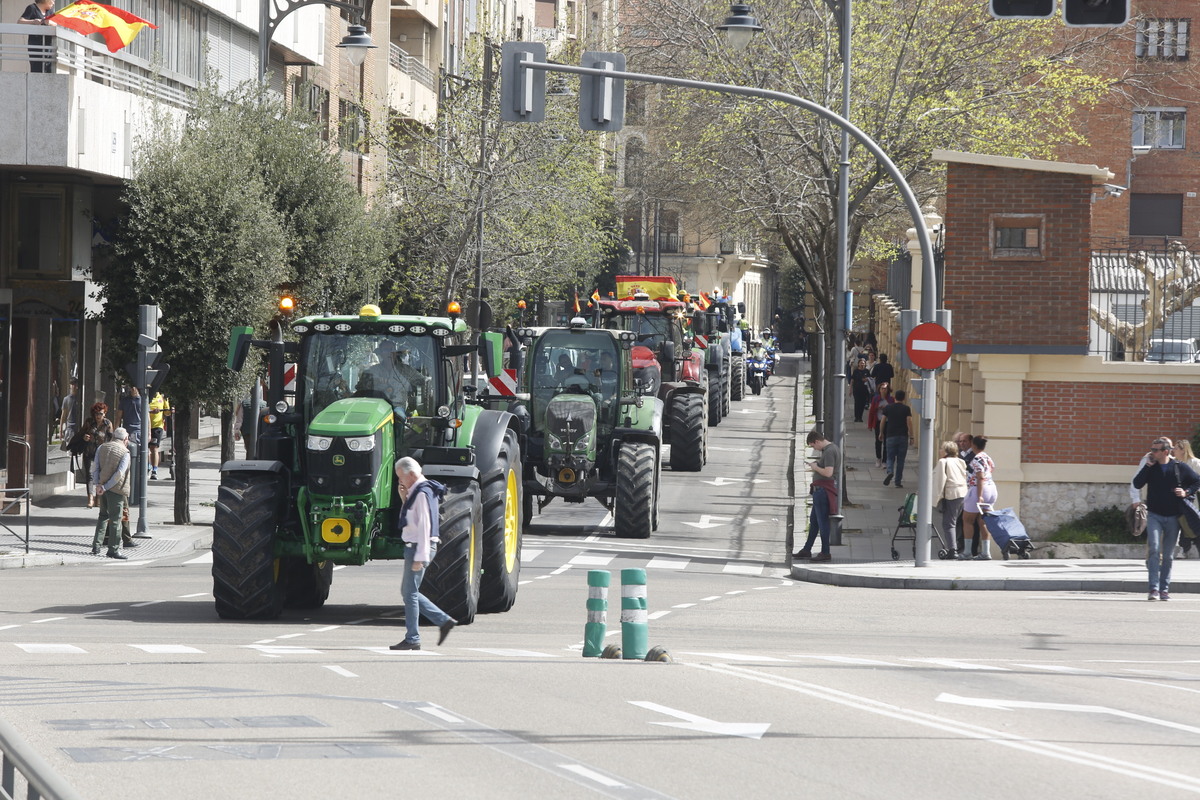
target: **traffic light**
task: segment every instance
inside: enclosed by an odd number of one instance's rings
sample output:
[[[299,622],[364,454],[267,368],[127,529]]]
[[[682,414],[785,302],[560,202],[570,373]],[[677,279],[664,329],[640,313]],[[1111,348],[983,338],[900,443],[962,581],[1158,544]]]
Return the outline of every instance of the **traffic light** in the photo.
[[[546,46],[542,43],[518,42],[503,42],[501,50],[501,119],[505,121],[530,122],[543,122],[545,117],[546,73],[544,69],[522,68],[520,64],[534,62],[546,63]]]
[[[1065,25],[1080,27],[1112,27],[1126,24],[1130,16],[1130,0],[1063,0],[1063,17]]]
[[[1057,10],[1057,0],[990,0],[990,12],[993,17],[1008,19],[1037,19],[1053,17]]]
[[[580,75],[579,122],[582,130],[608,131],[618,131],[623,128],[624,120],[625,96],[624,80],[596,75]],[[581,67],[610,71],[625,71],[626,58],[623,53],[588,52],[583,53]]]
[[[139,328],[137,360],[126,365],[126,371],[133,385],[146,392],[149,398],[160,389],[169,372],[170,365],[162,360],[163,354],[159,346],[159,321],[162,315],[158,305],[139,305]]]

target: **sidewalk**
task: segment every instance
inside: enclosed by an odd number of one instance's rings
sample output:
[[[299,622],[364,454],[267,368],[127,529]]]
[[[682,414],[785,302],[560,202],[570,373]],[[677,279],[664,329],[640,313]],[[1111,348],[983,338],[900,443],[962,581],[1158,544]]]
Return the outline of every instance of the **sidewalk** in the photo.
[[[0,529],[0,569],[81,564],[122,563],[108,560],[103,549],[98,557],[90,552],[99,510],[86,508],[86,490],[81,486],[71,492],[34,502],[29,513],[29,552],[25,551],[25,515],[5,515],[0,520],[9,530]],[[216,441],[216,430],[207,430],[202,419],[201,439],[192,443],[189,507],[192,524],[182,526],[173,524],[175,481],[169,479],[166,469],[160,469],[158,481],[147,481],[146,531],[152,539],[135,539],[137,547],[123,550],[131,564],[148,557],[158,558],[210,547],[216,497],[220,479],[219,445],[203,446]],[[130,509],[131,533],[138,531],[139,509],[136,505]]]
[[[1148,589],[1147,572],[1143,559],[1039,559],[1037,549],[1030,560],[1002,560],[993,545],[992,561],[940,561],[936,535],[932,536],[931,554],[925,567],[915,567],[913,541],[896,542],[899,560],[893,560],[891,541],[907,492],[916,492],[918,460],[916,447],[910,450],[905,465],[905,487],[883,486],[884,470],[875,468],[874,439],[864,423],[854,423],[852,399],[845,406],[846,429],[844,455],[849,503],[845,504],[841,546],[831,546],[832,562],[814,563],[799,561],[791,564],[791,575],[798,580],[832,585],[877,588],[1129,592],[1144,596]],[[796,448],[804,449],[806,432],[814,426],[811,396],[807,393],[809,362],[800,359],[796,399]],[[808,530],[808,476],[802,452],[797,452],[794,551],[802,546]],[[1200,591],[1200,559],[1174,561],[1171,589],[1176,594]],[[799,360],[797,355],[787,354],[782,358]]]

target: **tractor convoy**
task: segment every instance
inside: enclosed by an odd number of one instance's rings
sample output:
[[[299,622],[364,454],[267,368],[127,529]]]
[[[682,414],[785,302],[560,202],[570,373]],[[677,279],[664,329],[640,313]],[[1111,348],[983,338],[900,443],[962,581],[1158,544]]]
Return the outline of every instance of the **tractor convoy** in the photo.
[[[609,510],[617,537],[646,538],[658,527],[659,480],[666,443],[671,470],[699,471],[707,460],[707,432],[744,393],[745,364],[732,306],[719,302],[700,311],[675,294],[673,283],[654,298],[635,290],[625,298],[596,301],[592,319],[575,318],[567,328],[523,328],[473,335],[453,303],[447,317],[387,316],[368,304],[355,316],[308,316],[290,323],[295,341],[284,341],[281,322],[270,339],[255,339],[251,327],[234,328],[228,358],[230,369],[241,370],[252,347],[266,350],[268,408],[260,427],[255,459],[224,463],[214,523],[212,571],[217,614],[226,619],[267,619],[279,616],[285,606],[318,609],[329,597],[334,566],[405,558],[396,524],[401,505],[392,464],[402,455],[417,458],[426,476],[447,486],[440,510],[440,547],[426,572],[420,591],[463,624],[479,613],[505,612],[516,602],[523,528],[553,499],[576,504],[593,497]],[[503,379],[505,344],[517,391],[498,394],[487,389],[489,379]],[[469,364],[484,372],[472,386]]]

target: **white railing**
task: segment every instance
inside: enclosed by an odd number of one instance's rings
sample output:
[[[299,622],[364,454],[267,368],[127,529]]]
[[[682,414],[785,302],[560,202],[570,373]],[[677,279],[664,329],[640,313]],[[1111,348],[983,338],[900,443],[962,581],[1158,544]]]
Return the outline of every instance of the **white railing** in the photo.
[[[52,57],[55,72],[65,72],[112,87],[186,108],[191,106],[190,91],[198,85],[195,80],[179,74],[167,74],[152,68],[140,59],[135,59],[120,52],[110,54],[104,45],[90,40],[72,31],[51,27],[37,27],[15,24],[0,24],[0,71],[20,71],[33,59]],[[30,47],[26,41],[29,35],[47,36],[53,39],[48,47]]]
[[[434,72],[417,58],[411,55],[394,43],[389,43],[389,63],[395,67],[413,78],[430,89],[436,89],[436,78]]]

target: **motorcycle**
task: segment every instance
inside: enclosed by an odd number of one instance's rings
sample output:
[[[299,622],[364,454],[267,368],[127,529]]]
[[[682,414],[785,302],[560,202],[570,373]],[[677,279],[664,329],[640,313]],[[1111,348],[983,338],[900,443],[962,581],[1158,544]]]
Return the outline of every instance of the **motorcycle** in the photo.
[[[768,373],[766,360],[755,356],[751,356],[746,359],[746,374],[747,382],[750,386],[753,394],[759,395],[766,383]]]

